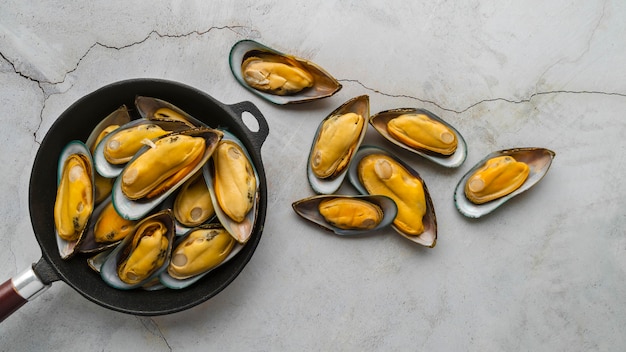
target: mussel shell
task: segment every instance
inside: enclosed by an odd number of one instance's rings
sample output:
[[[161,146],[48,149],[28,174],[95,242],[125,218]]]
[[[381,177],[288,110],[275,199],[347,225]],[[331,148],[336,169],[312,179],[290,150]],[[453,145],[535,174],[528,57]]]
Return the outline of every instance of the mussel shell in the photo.
[[[379,133],[390,142],[400,147],[423,157],[442,166],[450,168],[456,168],[463,164],[467,156],[467,146],[465,141],[461,134],[451,125],[433,113],[425,109],[407,108],[394,109],[382,111],[376,114],[371,116],[369,122],[375,129]],[[457,138],[457,147],[454,153],[448,156],[439,154],[425,150],[412,147],[398,140],[388,133],[387,126],[388,121],[403,114],[422,114],[426,115],[433,120],[440,122],[454,132]]]
[[[164,210],[151,215],[145,218],[135,226],[135,229],[139,228],[144,222],[156,220],[164,223],[168,230],[167,235],[168,243],[168,247],[167,251],[168,255],[162,266],[156,269],[151,275],[141,282],[134,284],[127,284],[120,279],[117,273],[117,269],[118,265],[122,259],[121,256],[124,248],[131,243],[135,233],[126,237],[105,259],[100,268],[100,273],[103,280],[109,285],[115,288],[125,290],[141,287],[148,282],[149,282],[167,268],[175,236],[173,215],[170,210]]]
[[[230,51],[229,60],[231,70],[235,78],[242,86],[261,97],[271,102],[279,105],[301,103],[307,102],[332,96],[342,88],[342,85],[333,77],[323,69],[317,65],[307,60],[290,55],[282,53],[252,40],[242,40],[234,44]],[[244,80],[241,68],[243,62],[249,57],[259,55],[271,55],[275,61],[294,64],[303,68],[313,75],[314,79],[313,86],[291,95],[280,96],[264,92],[251,87]]]
[[[159,276],[159,280],[163,286],[173,289],[183,289],[195,283],[211,272],[223,265],[233,258],[240,252],[244,245],[236,241],[228,256],[218,265],[202,273],[186,279],[179,279],[172,277],[165,269]],[[174,248],[183,241],[197,228],[192,228],[186,233],[182,237],[178,237],[173,247]],[[221,224],[209,224],[199,227],[202,228],[206,228],[221,227]]]
[[[303,218],[312,222],[327,230],[331,231],[338,235],[343,236],[359,235],[379,230],[386,227],[392,223],[397,214],[397,207],[394,201],[389,197],[381,195],[319,195],[302,199],[291,204],[296,213]],[[338,199],[336,198],[356,199],[363,200],[378,206],[383,211],[383,217],[381,222],[374,228],[367,230],[341,229],[327,222],[319,211],[319,205],[322,201],[330,199]]]
[[[93,154],[95,168],[99,175],[108,178],[115,178],[120,175],[126,164],[112,164],[104,157],[104,148],[109,140],[111,138],[118,132],[141,125],[150,124],[157,125],[163,129],[172,133],[184,131],[190,129],[190,127],[180,122],[170,121],[152,121],[145,119],[138,119],[129,122],[126,124],[119,127],[118,129],[104,137],[100,143],[96,147]]]
[[[196,129],[186,130],[178,133],[204,138],[206,147],[203,158],[196,166],[193,170],[192,170],[176,184],[160,195],[149,199],[145,199],[131,200],[124,195],[121,189],[122,177],[118,177],[113,187],[112,194],[114,207],[122,217],[132,220],[137,220],[142,218],[161,203],[187,180],[203,167],[209,159],[222,136],[222,132],[213,129],[205,128],[198,128]],[[127,165],[128,165],[135,159],[150,148],[149,146],[143,147]]]
[[[206,219],[206,220],[199,224],[191,225],[187,225],[180,222],[177,216],[177,211],[176,209],[179,195],[186,190],[186,187],[189,187],[191,183],[195,182],[199,182],[198,178],[202,178],[201,182],[206,182],[202,170],[199,170],[196,174],[186,181],[181,187],[176,194],[166,200],[167,206],[173,210],[176,226],[176,232],[177,236],[181,236],[185,234],[190,230],[195,227],[212,222],[216,217],[215,213]],[[207,185],[207,189],[211,186]],[[213,203],[211,200],[211,204]]]
[[[552,161],[555,156],[555,152],[545,148],[525,147],[502,150],[491,153],[484,158],[473,167],[461,178],[456,187],[454,195],[454,203],[459,212],[465,216],[471,218],[479,218],[490,213],[502,205],[510,199],[529,189],[541,180],[545,176],[551,165]],[[483,166],[486,161],[497,156],[508,156],[512,157],[517,161],[527,163],[530,169],[529,174],[525,182],[517,189],[511,193],[500,198],[481,204],[475,204],[468,200],[464,192],[465,185],[469,177],[478,169]]]
[[[89,151],[89,149],[83,142],[74,140],[67,144],[59,156],[57,174],[57,187],[59,184],[62,176],[64,163],[72,154],[82,154],[87,158],[90,168],[92,187],[92,198],[95,203],[95,188],[94,175],[93,160]],[[60,256],[64,259],[70,259],[77,251],[85,237],[84,235],[89,225],[89,221],[83,229],[83,230],[76,241],[67,241],[61,238],[58,234],[55,225],[55,235]]]
[[[172,122],[176,121],[185,123],[190,127],[209,127],[204,123],[190,115],[186,112],[174,105],[166,101],[157,98],[141,96],[137,96],[135,100],[135,105],[141,117],[153,121],[168,121]],[[183,120],[172,120],[156,115],[156,112],[163,107],[171,110],[178,114]]]
[[[118,245],[122,240],[118,240],[113,242],[103,243],[96,242],[95,237],[95,227],[100,215],[111,202],[113,197],[109,196],[95,208],[93,212],[85,233],[84,238],[80,245],[79,250],[80,253],[96,253],[101,252],[114,247]]]
[[[394,224],[391,225],[399,234],[408,239],[423,246],[434,248],[437,240],[437,222],[433,203],[426,184],[417,171],[401,160],[386,150],[375,146],[362,146],[355,155],[349,170],[348,175],[350,183],[362,194],[369,194],[360,181],[358,174],[358,165],[361,159],[368,155],[375,154],[383,154],[393,159],[401,165],[410,173],[422,182],[426,203],[426,212],[423,218],[424,231],[419,235],[414,236],[406,234],[402,231]]]
[[[131,118],[128,109],[125,105],[123,105],[114,111],[102,120],[100,122],[92,131],[85,143],[90,150],[93,150],[96,146],[95,144],[100,134],[109,126],[114,125],[122,126],[130,122]]]
[[[313,139],[313,142],[307,160],[307,178],[312,189],[319,194],[332,194],[340,188],[342,183],[345,178],[351,163],[356,152],[364,139],[366,133],[370,110],[368,95],[362,95],[349,100],[340,106],[331,113],[320,123]],[[358,140],[354,146],[353,153],[344,169],[335,176],[331,178],[322,179],[317,177],[312,170],[310,161],[315,145],[325,121],[331,117],[337,115],[342,115],[348,113],[356,113],[364,118],[364,124]]]
[[[221,208],[218,201],[214,187],[215,177],[215,169],[211,160],[203,168],[203,174],[211,196],[216,215],[219,221],[228,232],[240,243],[245,244],[251,236],[258,213],[258,205],[260,197],[260,191],[261,185],[257,171],[256,165],[252,162],[252,159],[245,147],[237,137],[228,131],[223,130],[224,135],[222,139],[226,141],[232,141],[238,144],[248,159],[254,171],[257,186],[252,208],[246,215],[245,219],[239,223],[231,219]]]

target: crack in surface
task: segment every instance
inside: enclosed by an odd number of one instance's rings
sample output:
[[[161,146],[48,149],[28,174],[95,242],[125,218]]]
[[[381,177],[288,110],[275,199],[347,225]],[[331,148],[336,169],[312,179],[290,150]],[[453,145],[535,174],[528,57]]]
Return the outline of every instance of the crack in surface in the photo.
[[[195,30],[181,34],[163,34],[156,30],[150,31],[143,39],[120,46],[116,46],[110,45],[97,41],[89,47],[81,57],[77,61],[73,68],[69,69],[63,74],[63,78],[59,81],[40,80],[23,72],[16,67],[15,63],[8,58],[5,54],[0,51],[0,57],[10,65],[14,73],[25,79],[37,84],[43,96],[43,100],[42,107],[39,114],[39,122],[33,133],[33,140],[40,146],[41,142],[37,140],[36,136],[43,122],[43,113],[45,109],[48,98],[55,93],[47,93],[43,85],[45,84],[53,86],[63,84],[68,76],[79,68],[81,63],[95,48],[100,47],[119,51],[131,47],[142,44],[154,36],[161,38],[185,38],[193,35],[202,36],[214,30],[228,30],[240,34],[237,30],[242,30],[248,28],[244,26],[213,26],[203,31]]]
[[[432,104],[442,110],[459,114],[467,111],[479,105],[486,103],[498,101],[502,101],[514,104],[529,103],[533,98],[544,95],[565,94],[588,94],[614,96],[626,97],[626,93],[608,92],[589,90],[582,90],[578,91],[570,90],[559,90],[543,91],[532,93],[526,98],[515,100],[501,97],[495,98],[483,99],[459,110],[443,106],[437,102],[405,94],[394,94],[386,93],[374,88],[367,86],[358,80],[350,79],[339,79],[340,82],[345,82],[356,83],[365,89],[380,95],[395,98],[405,98],[415,100],[424,103]]]
[[[146,330],[153,335],[161,339],[166,345],[169,351],[172,351],[172,347],[169,344],[166,338],[163,334],[160,328],[153,319],[149,318],[141,317],[137,317]]]

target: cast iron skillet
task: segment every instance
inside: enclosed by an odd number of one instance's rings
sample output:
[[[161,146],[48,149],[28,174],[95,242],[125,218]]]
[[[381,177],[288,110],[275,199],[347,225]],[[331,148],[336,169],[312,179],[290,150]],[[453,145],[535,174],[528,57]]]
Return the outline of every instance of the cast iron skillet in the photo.
[[[248,102],[226,105],[198,90],[176,82],[154,79],[132,79],[111,84],[83,97],[61,114],[44,137],[35,159],[29,186],[29,203],[31,220],[35,236],[41,248],[42,257],[32,268],[34,280],[40,279],[42,290],[55,281],[62,280],[88,299],[109,309],[130,314],[147,316],[169,314],[193,307],[216,295],[235,279],[250,259],[260,240],[265,219],[267,202],[266,180],[260,150],[269,132],[268,123],[254,104]],[[157,291],[131,290],[125,291],[109,287],[86,263],[86,255],[77,255],[68,261],[60,258],[55,240],[53,213],[53,207],[56,195],[56,177],[58,157],[66,144],[75,139],[84,141],[100,120],[123,104],[134,109],[134,100],[137,95],[153,97],[165,100],[177,106],[212,127],[226,129],[240,138],[250,154],[260,179],[260,200],[257,220],[251,238],[237,256],[192,286],[181,290],[166,289]],[[25,296],[19,286],[30,286],[29,279],[12,278],[0,286],[0,321],[24,304],[27,299],[35,296],[27,292]],[[247,111],[256,118],[259,126],[257,131],[251,131],[243,122],[241,115]]]

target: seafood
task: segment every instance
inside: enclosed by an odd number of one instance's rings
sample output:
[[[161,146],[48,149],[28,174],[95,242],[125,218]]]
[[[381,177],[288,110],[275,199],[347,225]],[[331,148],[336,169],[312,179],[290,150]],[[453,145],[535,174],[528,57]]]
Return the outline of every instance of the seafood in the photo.
[[[436,120],[430,119],[426,114],[403,114],[390,120],[387,124],[387,129],[390,134],[402,142],[412,147],[445,155],[451,155],[457,149],[457,141],[456,134],[449,128]]]
[[[91,163],[90,159],[83,154],[76,153],[69,156],[64,163],[58,188],[54,209],[54,216],[57,233],[61,238],[67,241],[76,241],[82,233],[94,208],[94,194],[93,175]]]
[[[318,207],[320,213],[325,220],[332,225],[342,229],[369,230],[374,228],[379,225],[383,218],[383,212],[381,208],[376,205],[363,200],[335,198],[321,201]]]
[[[310,186],[317,194],[332,194],[340,187],[355,152],[358,148],[365,136],[367,125],[366,121],[369,117],[369,98],[366,94],[349,100],[330,113],[320,124],[314,137],[307,164],[307,175]]]
[[[435,247],[437,238],[437,223],[433,203],[424,181],[416,171],[389,152],[381,148],[370,146],[362,146],[355,155],[355,159],[349,170],[349,179],[353,186],[362,194],[384,195],[392,199],[397,206],[397,214],[391,226],[401,235],[411,241],[430,248]]]
[[[132,159],[134,155],[138,152],[140,148],[144,146],[145,140],[150,140],[159,138],[171,132],[164,130],[156,124],[140,124],[130,128],[123,129],[111,136],[107,140],[103,150],[104,156],[109,163],[114,164],[122,164],[127,162]]]
[[[461,134],[452,126],[433,113],[425,109],[409,108],[399,108],[378,112],[370,117],[369,122],[380,135],[395,145],[418,155],[439,165],[450,168],[456,168],[463,164],[467,155],[467,146]]]
[[[156,121],[160,121],[177,122],[182,123],[191,128],[200,127],[208,127],[203,123],[176,106],[166,101],[156,98],[141,96],[137,96],[135,100],[135,105],[141,116],[147,120]]]
[[[245,82],[252,87],[272,94],[283,95],[290,95],[298,92],[313,85],[314,79],[312,75],[304,69],[294,64],[274,61],[276,56],[268,55],[260,55],[249,57],[242,62],[242,71]]]
[[[517,161],[511,156],[499,156],[487,160],[484,165],[470,176],[466,183],[464,188],[465,194],[469,200],[476,204],[481,204],[509,194],[522,185],[529,175],[529,168],[526,163]]]
[[[312,170],[315,175],[320,178],[332,177],[343,171],[346,167],[358,143],[365,122],[362,115],[351,112],[339,115],[334,115],[324,121],[313,147],[310,160]]]
[[[257,186],[256,179],[253,168],[246,155],[238,144],[231,141],[221,141],[218,145],[213,155],[213,159],[215,170],[215,174],[214,187],[217,200],[221,209],[232,219],[237,222],[243,221],[246,215],[252,208],[255,198]]]
[[[540,181],[547,173],[555,156],[554,152],[546,148],[527,147],[509,149],[492,152],[480,161],[459,180],[454,193],[454,202],[457,210],[465,216],[472,218],[479,218],[492,212],[514,197],[528,190]],[[485,169],[486,164],[491,160],[490,165],[496,167]]]
[[[160,194],[171,187],[189,173],[201,160],[206,148],[204,138],[180,134],[176,134],[159,139],[144,153],[135,158],[124,170],[121,175],[121,190],[131,200],[139,199],[145,197],[150,198]]]
[[[422,181],[414,177],[401,165],[391,158],[381,154],[373,154],[363,158],[360,162],[358,168],[359,177],[361,182],[370,194],[378,194],[385,195],[393,199],[396,203],[398,207],[398,214],[393,223],[403,232],[410,235],[418,235],[422,233],[424,229],[422,220],[426,212],[426,201]]]
[[[215,210],[212,203],[210,193],[201,172],[198,172],[195,176],[187,181],[181,188],[175,199],[173,207],[173,212],[176,220],[185,226],[191,227],[200,225],[215,215]]]
[[[106,243],[115,242],[121,240],[131,233],[136,222],[137,221],[128,220],[121,217],[114,208],[113,203],[109,202],[104,208],[97,218],[94,229],[94,237],[96,242],[101,243]]]
[[[199,228],[191,230],[189,234],[177,245],[172,254],[170,263],[167,270],[171,277],[178,279],[185,279],[202,273],[212,269],[223,262],[228,257],[236,242],[234,238],[222,227],[214,227],[210,228]]]
[[[123,248],[120,261],[117,267],[117,273],[119,278],[124,282],[131,285],[139,283],[146,280],[160,268],[164,263],[171,245],[168,236],[168,229],[167,224],[157,219],[149,219],[142,222],[138,225],[131,242]]]
[[[303,218],[312,222],[327,230],[333,231],[336,235],[358,235],[378,230],[391,224],[397,214],[397,206],[391,198],[379,195],[358,195],[354,196],[344,195],[319,195],[297,201],[292,204],[294,211]]]
[[[288,104],[303,103],[332,96],[342,88],[341,84],[321,67],[307,60],[283,53],[251,40],[241,40],[231,48],[229,59],[230,68],[234,77],[242,86],[261,97],[275,104]]]

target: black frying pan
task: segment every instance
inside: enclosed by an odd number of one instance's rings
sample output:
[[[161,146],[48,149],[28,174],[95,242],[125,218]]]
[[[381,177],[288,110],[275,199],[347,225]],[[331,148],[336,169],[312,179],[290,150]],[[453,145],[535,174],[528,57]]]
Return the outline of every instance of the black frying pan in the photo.
[[[53,282],[62,280],[89,300],[110,309],[126,313],[145,316],[169,314],[190,308],[207,300],[218,293],[234,280],[250,259],[260,240],[266,215],[267,197],[266,180],[260,150],[269,132],[268,124],[258,109],[250,101],[231,105],[223,104],[197,89],[175,82],[153,79],[133,79],[108,85],[80,99],[59,116],[44,138],[35,159],[30,181],[29,196],[30,215],[34,233],[42,251],[42,258],[30,269],[0,285],[0,321]],[[249,241],[237,256],[190,287],[180,290],[167,289],[155,291],[133,290],[124,291],[109,287],[86,263],[86,255],[77,255],[69,260],[61,260],[55,240],[53,210],[56,194],[56,177],[58,157],[66,144],[75,139],[85,141],[99,121],[123,104],[134,109],[134,100],[137,95],[159,98],[168,101],[212,127],[226,129],[240,138],[249,152],[260,179],[260,201],[258,209],[258,218]],[[248,112],[256,118],[259,126],[258,131],[251,131],[242,121],[242,112]]]

